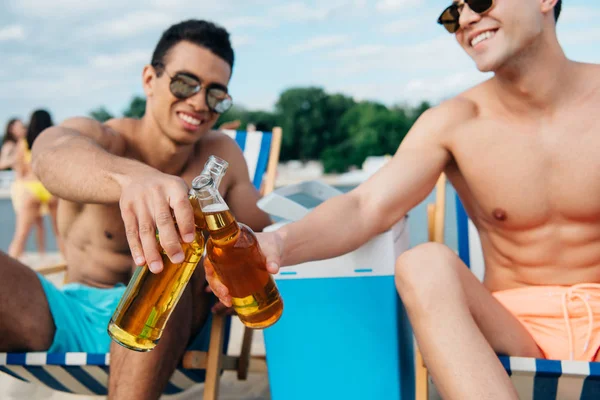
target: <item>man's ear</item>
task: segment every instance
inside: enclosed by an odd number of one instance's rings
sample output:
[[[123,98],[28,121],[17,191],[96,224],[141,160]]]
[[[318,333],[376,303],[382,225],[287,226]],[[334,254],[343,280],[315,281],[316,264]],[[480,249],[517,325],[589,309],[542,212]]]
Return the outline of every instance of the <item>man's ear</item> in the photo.
[[[153,66],[149,65],[146,65],[143,70],[142,75],[142,83],[144,91],[147,97],[151,97],[154,91],[154,86],[156,83],[156,72]]]
[[[554,8],[555,6],[558,2],[558,0],[540,0],[540,5],[542,13],[544,13],[545,14],[549,12],[554,13]]]

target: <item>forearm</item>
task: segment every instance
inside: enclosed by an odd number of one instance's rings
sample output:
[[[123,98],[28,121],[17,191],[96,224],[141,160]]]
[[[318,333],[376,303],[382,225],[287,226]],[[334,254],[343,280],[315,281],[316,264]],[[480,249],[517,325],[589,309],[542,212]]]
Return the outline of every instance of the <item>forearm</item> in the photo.
[[[301,220],[282,227],[277,231],[283,240],[283,254],[282,267],[312,261],[336,257],[351,252],[367,242],[370,238],[379,233],[380,224],[374,223],[373,218],[369,217],[370,213],[367,209],[367,205],[361,203],[358,197],[346,194],[331,199],[316,208]]]
[[[148,167],[136,161],[111,154],[91,139],[80,134],[76,131],[65,127],[53,127],[44,132],[36,141],[32,150],[33,169],[35,174],[49,191],[60,198],[79,203],[100,203],[105,204],[118,203],[121,195],[121,188],[129,174],[133,171]]]

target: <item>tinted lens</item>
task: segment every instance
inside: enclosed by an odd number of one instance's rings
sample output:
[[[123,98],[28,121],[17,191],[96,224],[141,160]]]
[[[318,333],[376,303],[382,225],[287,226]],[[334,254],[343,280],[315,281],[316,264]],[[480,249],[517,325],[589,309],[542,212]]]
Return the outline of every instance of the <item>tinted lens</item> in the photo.
[[[479,14],[487,12],[492,6],[493,4],[493,0],[467,0],[466,2],[471,10]]]
[[[445,9],[438,19],[438,23],[442,24],[446,29],[449,33],[454,33],[458,30],[459,24],[459,14],[458,9],[456,5],[452,5]]]
[[[210,109],[218,113],[223,113],[230,109],[233,103],[231,98],[228,93],[224,90],[219,88],[209,88],[207,91],[206,98],[207,104]]]
[[[184,75],[176,75],[172,80],[170,85],[170,89],[173,95],[178,98],[187,98],[197,93],[200,89],[200,83],[196,80],[188,76]]]

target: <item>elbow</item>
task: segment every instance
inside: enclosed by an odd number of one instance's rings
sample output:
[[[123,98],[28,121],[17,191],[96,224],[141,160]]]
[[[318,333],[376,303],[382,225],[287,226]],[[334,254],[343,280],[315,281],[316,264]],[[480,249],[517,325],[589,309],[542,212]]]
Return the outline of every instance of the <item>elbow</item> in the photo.
[[[369,238],[383,233],[391,229],[393,225],[406,215],[406,211],[402,210],[400,206],[390,209],[389,204],[388,204],[380,199],[369,198],[359,200],[359,215],[363,222],[363,229]]]
[[[55,127],[51,127],[46,129],[37,137],[32,146],[31,153],[31,166],[33,171],[36,176],[40,177],[45,168],[45,160],[51,158],[46,155],[50,153],[55,146],[54,144],[58,138],[55,134]]]

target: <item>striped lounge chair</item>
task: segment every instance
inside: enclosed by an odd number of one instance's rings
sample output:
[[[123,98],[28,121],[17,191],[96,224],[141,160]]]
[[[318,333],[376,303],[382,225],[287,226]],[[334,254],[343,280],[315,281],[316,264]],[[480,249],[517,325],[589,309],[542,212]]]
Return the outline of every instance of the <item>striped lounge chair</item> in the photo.
[[[520,399],[545,400],[585,400],[600,399],[600,362],[562,361],[517,357],[498,356],[518,392]],[[456,210],[459,256],[479,279],[483,278],[484,266],[482,250],[478,234],[474,224],[470,221],[460,200],[456,194]],[[443,174],[438,181],[436,189],[436,204],[428,204],[429,234],[430,241],[443,242],[444,217],[446,209],[445,200],[446,179]],[[428,390],[429,382],[427,370],[419,353],[417,350],[416,363],[416,400],[423,400],[428,399]]]
[[[0,371],[20,380],[35,384],[43,385],[58,391],[86,395],[106,395],[110,360],[109,354],[65,353],[36,353],[0,353]],[[173,394],[181,392],[198,383],[205,382],[204,399],[216,399],[218,395],[219,379],[222,370],[237,370],[238,379],[246,379],[250,361],[250,348],[252,337],[252,330],[245,328],[240,356],[227,356],[226,353],[231,317],[213,317],[210,328],[210,335],[199,335],[184,355],[181,364],[172,376],[163,394]],[[274,187],[281,143],[282,132],[280,128],[276,128],[271,132],[251,132],[223,130],[224,133],[235,139],[243,151],[253,183],[264,195],[272,191]],[[40,272],[47,273],[65,272],[66,266],[56,266],[47,268]],[[263,360],[257,360],[257,370],[266,370],[266,365]]]

